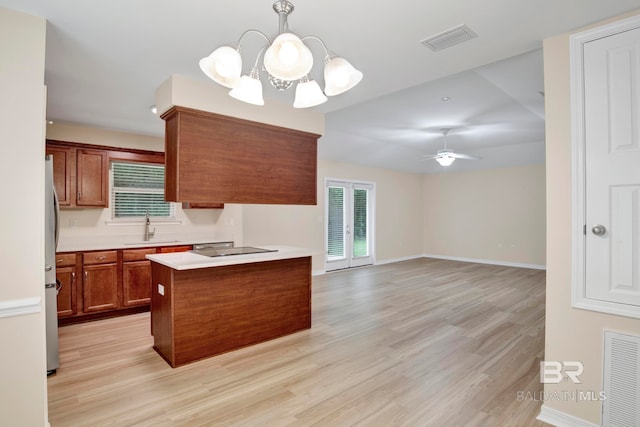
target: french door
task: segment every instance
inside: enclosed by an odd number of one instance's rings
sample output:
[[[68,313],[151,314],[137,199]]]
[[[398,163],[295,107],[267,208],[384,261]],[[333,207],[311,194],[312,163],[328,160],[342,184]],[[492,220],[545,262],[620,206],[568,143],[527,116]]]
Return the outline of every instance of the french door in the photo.
[[[374,195],[374,184],[366,183],[331,180],[326,180],[325,191],[326,221],[326,259],[325,270],[328,271],[373,264]]]

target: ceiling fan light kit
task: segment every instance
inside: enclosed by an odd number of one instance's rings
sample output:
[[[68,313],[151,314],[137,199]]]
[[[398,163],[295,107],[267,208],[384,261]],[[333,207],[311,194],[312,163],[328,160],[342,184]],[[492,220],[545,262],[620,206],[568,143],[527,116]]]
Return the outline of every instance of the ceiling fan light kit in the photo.
[[[335,96],[350,90],[362,80],[363,74],[355,68],[344,58],[331,56],[325,44],[320,38],[311,35],[300,38],[288,30],[287,16],[294,10],[293,4],[286,0],[279,0],[272,5],[279,18],[279,32],[273,42],[262,32],[254,29],[247,30],[240,36],[236,48],[229,46],[221,46],[199,61],[199,65],[204,74],[215,82],[231,89],[230,95],[236,99],[256,105],[264,105],[258,65],[261,56],[263,56],[263,65],[271,85],[280,91],[286,90],[298,80],[294,101],[293,108],[308,108],[327,102],[327,96]],[[241,76],[242,70],[242,61],[240,45],[244,37],[252,32],[265,39],[267,44],[259,52],[250,75]],[[316,81],[310,80],[308,76],[314,65],[312,51],[305,45],[304,40],[314,40],[320,43],[325,53],[324,64],[324,94]]]
[[[424,156],[423,160],[435,159],[441,166],[446,167],[450,166],[456,159],[475,160],[479,160],[482,158],[478,157],[460,153],[456,153],[451,149],[447,148],[447,142],[446,137],[450,130],[449,128],[442,128],[441,131],[444,139],[444,143],[443,148],[438,150],[437,154]]]
[[[455,160],[455,158],[447,154],[443,154],[435,159],[441,166],[446,167],[451,165]]]

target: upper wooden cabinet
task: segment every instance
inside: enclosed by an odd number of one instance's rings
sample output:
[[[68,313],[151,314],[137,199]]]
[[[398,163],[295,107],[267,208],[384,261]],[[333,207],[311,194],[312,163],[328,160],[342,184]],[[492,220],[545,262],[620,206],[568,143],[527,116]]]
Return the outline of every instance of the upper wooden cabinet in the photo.
[[[109,153],[104,150],[78,148],[70,145],[66,145],[48,141],[45,154],[53,156],[54,183],[61,207],[99,207],[104,208],[108,207],[108,169]]]
[[[71,206],[71,198],[75,191],[72,188],[72,181],[75,181],[75,178],[73,149],[67,147],[63,147],[47,144],[46,149],[46,154],[52,156],[53,162],[54,183],[60,206]]]
[[[224,207],[224,203],[217,203],[213,202],[209,203],[197,203],[183,202],[182,205],[182,209],[223,209]]]
[[[217,202],[222,203],[274,204],[316,205],[317,201],[317,140],[320,135],[240,119],[182,107],[173,107],[161,116],[165,121],[165,198],[169,201],[197,203]]]
[[[77,149],[77,197],[76,202],[77,206],[108,207],[108,153],[100,150]]]

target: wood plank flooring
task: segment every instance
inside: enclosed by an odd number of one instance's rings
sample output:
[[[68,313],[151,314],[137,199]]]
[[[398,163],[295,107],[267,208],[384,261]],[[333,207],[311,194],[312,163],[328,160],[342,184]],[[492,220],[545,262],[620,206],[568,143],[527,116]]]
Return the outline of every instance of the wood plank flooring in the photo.
[[[403,262],[336,272],[313,278],[312,329],[174,369],[152,350],[148,313],[61,327],[59,331],[61,365],[56,375],[48,378],[49,418],[52,427],[81,426],[470,426],[546,426],[535,419],[541,402],[517,399],[518,391],[540,392],[539,365],[544,349],[545,271],[422,258]]]

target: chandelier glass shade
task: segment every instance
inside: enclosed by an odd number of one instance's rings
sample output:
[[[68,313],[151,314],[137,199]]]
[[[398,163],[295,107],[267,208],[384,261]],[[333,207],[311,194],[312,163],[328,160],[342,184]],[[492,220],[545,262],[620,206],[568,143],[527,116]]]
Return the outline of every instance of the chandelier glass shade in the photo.
[[[327,102],[327,96],[335,96],[350,90],[362,80],[363,74],[355,68],[344,58],[331,56],[324,42],[316,36],[299,37],[288,30],[287,18],[294,8],[288,0],[279,0],[272,5],[279,17],[279,32],[273,42],[262,32],[252,29],[245,31],[238,40],[237,47],[222,46],[213,51],[210,55],[201,59],[199,65],[204,74],[217,83],[231,89],[229,94],[236,99],[256,105],[264,105],[258,64],[261,56],[263,56],[263,66],[268,75],[268,80],[278,91],[285,91],[297,81],[293,106],[297,108],[308,108]],[[262,48],[258,54],[250,75],[242,75],[242,61],[240,44],[245,36],[250,33],[257,34],[266,40],[267,45]],[[305,40],[315,40],[321,45],[325,53],[324,64],[324,93],[318,83],[308,77],[314,65],[313,54],[305,44]]]
[[[204,74],[206,75],[217,83],[229,88],[235,88],[240,82],[240,76],[242,69],[242,60],[240,54],[237,50],[227,46],[222,46],[214,51],[211,55],[203,58],[199,61],[199,65]]]
[[[254,68],[249,76],[245,75],[239,78],[239,82],[229,93],[229,95],[241,101],[255,105],[264,106],[264,100],[262,94],[262,86],[257,69],[254,66]]]
[[[308,76],[304,76],[300,81],[296,87],[295,99],[293,104],[294,108],[307,108],[322,104],[327,101],[327,98],[316,81],[312,80],[308,80]]]
[[[309,73],[313,65],[313,57],[311,52],[297,36],[291,33],[283,33],[278,36],[266,51],[264,57],[264,65],[267,72],[278,79],[289,81],[298,80]]]

